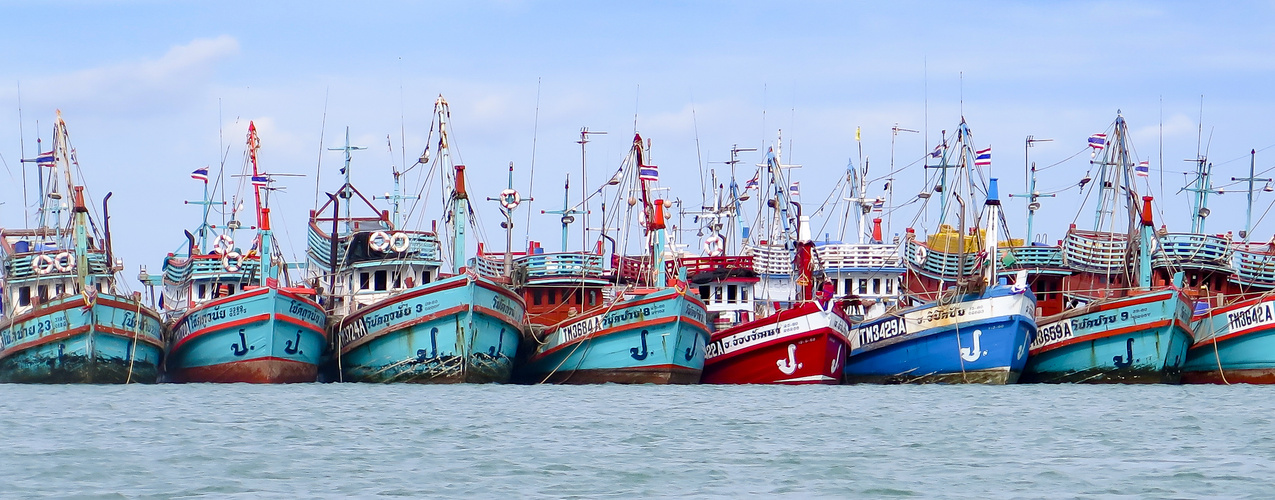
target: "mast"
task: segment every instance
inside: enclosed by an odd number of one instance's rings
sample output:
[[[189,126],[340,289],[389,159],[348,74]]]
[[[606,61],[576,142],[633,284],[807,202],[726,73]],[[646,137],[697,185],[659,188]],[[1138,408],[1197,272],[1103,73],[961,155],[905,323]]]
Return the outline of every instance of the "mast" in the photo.
[[[1142,197],[1140,251],[1137,281],[1136,287],[1150,287],[1152,275],[1152,248],[1151,243],[1155,237],[1151,205],[1152,199],[1151,195]]]
[[[513,263],[512,250],[512,233],[514,225],[512,221],[513,211],[525,200],[533,200],[533,198],[521,198],[520,194],[513,188],[513,176],[514,164],[511,160],[509,164],[508,187],[500,193],[498,198],[487,198],[488,201],[498,201],[501,205],[501,212],[507,220],[501,224],[506,233],[506,248],[504,254],[504,272],[507,278],[512,276]]]
[[[258,236],[260,247],[260,262],[262,269],[260,276],[260,285],[265,286],[278,278],[278,269],[274,266],[272,242],[272,234],[269,216],[269,210],[262,201],[261,191],[268,188],[268,177],[261,175],[258,162],[258,154],[260,147],[260,142],[254,123],[250,121],[247,143],[247,148],[252,167],[251,185],[253,190],[258,226]]]
[[[351,199],[352,195],[349,188],[350,184],[350,168],[352,156],[351,151],[366,150],[368,147],[355,146],[351,146],[350,141],[350,133],[348,125],[346,129],[344,146],[340,148],[327,148],[331,151],[344,151],[344,163],[341,172],[344,177],[344,184],[338,195],[347,199]],[[345,213],[345,219],[350,220],[350,203],[347,202],[344,207]],[[397,191],[398,185],[398,175],[395,171],[395,185]],[[395,214],[397,217],[397,207],[398,199],[394,201],[396,210]],[[347,231],[351,230],[347,226]],[[334,211],[334,217],[337,213]],[[395,227],[398,227],[396,222]]]
[[[989,287],[997,284],[997,267],[998,261],[997,257],[1000,232],[1000,213],[1001,205],[998,194],[998,178],[990,178],[987,196],[985,202],[985,214],[988,220],[983,252],[987,259],[983,279],[984,285]]]
[[[561,238],[561,252],[567,252],[569,224],[575,222],[575,215],[587,212],[579,209],[569,208],[569,173],[564,184],[564,189],[563,208],[560,210],[542,210],[541,214],[555,214],[561,216],[562,231]],[[586,242],[582,241],[582,247]]]
[[[1231,177],[1232,181],[1248,181],[1247,195],[1246,218],[1245,229],[1241,235],[1245,244],[1250,241],[1252,224],[1251,220],[1253,199],[1253,195],[1255,191],[1254,182],[1259,181],[1267,182],[1269,188],[1269,183],[1272,182],[1272,178],[1255,178],[1255,148],[1250,153],[1250,168],[1249,177],[1241,178]]]

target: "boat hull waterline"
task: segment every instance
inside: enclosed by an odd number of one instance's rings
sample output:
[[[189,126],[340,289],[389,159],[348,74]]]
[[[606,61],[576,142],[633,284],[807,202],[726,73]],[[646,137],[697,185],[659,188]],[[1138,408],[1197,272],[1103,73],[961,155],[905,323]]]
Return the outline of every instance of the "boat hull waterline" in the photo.
[[[35,383],[154,383],[158,381],[163,350],[162,324],[156,314],[131,300],[108,294],[100,293],[87,300],[82,293],[53,300],[0,324],[0,382]]]
[[[847,357],[849,325],[843,318],[813,302],[805,302],[793,308],[725,330],[714,332],[705,350],[705,365],[701,383],[709,384],[840,384],[842,379],[842,367]]]
[[[170,352],[165,364],[169,378],[172,382],[261,383],[294,383],[313,382],[317,379],[319,361],[328,343],[325,330],[326,316],[318,304],[300,294],[274,288],[261,287],[213,301],[193,309],[174,321]]]
[[[1184,293],[1176,290],[1168,290],[1148,294],[1097,301],[1085,307],[1042,319],[1038,335],[1031,348],[1031,356],[1024,374],[1024,382],[1051,383],[1179,383],[1192,339],[1190,327],[1191,306]]]
[[[1005,286],[999,286],[981,295],[946,305],[928,304],[907,309],[856,325],[850,332],[851,351],[845,367],[845,383],[966,383],[1005,384],[1017,382],[1027,361],[1027,347],[1036,332],[1034,317],[1035,300],[1030,291],[1017,291]]]
[[[504,383],[510,380],[522,332],[520,326],[525,315],[525,306],[520,297],[486,278],[463,274],[418,287],[371,305],[340,321],[337,339],[342,380],[361,382],[457,383]]]
[[[547,331],[544,340],[529,358],[526,371],[531,382],[569,383],[574,384],[617,383],[692,384],[699,382],[704,368],[704,346],[708,343],[707,312],[701,301],[673,288],[666,288],[637,298],[615,304],[604,310],[587,313],[584,318]]]

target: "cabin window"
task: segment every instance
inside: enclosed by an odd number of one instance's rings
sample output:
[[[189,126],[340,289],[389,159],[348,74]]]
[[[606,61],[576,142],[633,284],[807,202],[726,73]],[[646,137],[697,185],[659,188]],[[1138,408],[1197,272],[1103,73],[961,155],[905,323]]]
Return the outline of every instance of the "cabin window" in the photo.
[[[542,290],[537,288],[531,290],[533,305],[538,305],[536,306],[542,305]]]
[[[374,287],[376,291],[383,291],[387,290],[388,286],[388,275],[387,271],[383,270],[379,270],[374,272]]]
[[[588,306],[596,306],[598,301],[597,300],[598,290],[588,290]]]
[[[723,298],[723,291],[721,286],[714,286],[714,293],[713,302],[717,303],[721,303]]]
[[[740,302],[746,303],[749,299],[749,287],[745,286],[740,286]]]
[[[894,280],[892,279],[887,279],[885,283],[886,287],[885,292],[887,295],[891,295],[894,293],[893,288]]]
[[[207,294],[207,284],[198,284],[198,293],[197,297],[200,299],[206,298]]]
[[[48,285],[38,285],[38,297],[40,302],[44,302],[48,300]]]
[[[371,277],[370,273],[366,272],[362,272],[359,274],[360,282],[360,290],[368,290],[371,286]]]
[[[573,290],[572,293],[575,299],[575,303],[580,306],[583,302],[582,290]]]
[[[59,296],[65,293],[65,283],[55,283],[55,296]],[[99,288],[101,283],[98,283]]]
[[[872,293],[875,295],[881,295],[881,279],[877,278],[873,278]]]
[[[431,282],[431,275],[429,271],[423,271],[421,275],[421,285],[426,284]]]
[[[402,288],[402,277],[400,272],[396,271],[392,273],[393,288],[398,289]]]
[[[844,287],[841,293],[848,295],[853,294],[853,279],[844,279]]]
[[[859,279],[858,292],[861,295],[866,295],[868,292],[868,279]]]
[[[702,301],[708,301],[710,296],[710,286],[700,286],[699,291],[700,297]]]
[[[555,294],[556,296],[556,290],[552,289],[548,289],[546,292],[546,300],[548,304],[554,304],[556,299]]]
[[[104,292],[104,286],[102,282],[95,282],[95,285],[98,292]]]
[[[226,295],[232,295],[234,294],[236,289],[236,285],[234,284],[228,284],[226,289],[227,291]]]
[[[736,303],[738,300],[738,285],[727,285],[727,303]]]
[[[18,298],[18,302],[20,306],[27,306],[31,304],[31,290],[29,286],[24,286],[19,288]]]

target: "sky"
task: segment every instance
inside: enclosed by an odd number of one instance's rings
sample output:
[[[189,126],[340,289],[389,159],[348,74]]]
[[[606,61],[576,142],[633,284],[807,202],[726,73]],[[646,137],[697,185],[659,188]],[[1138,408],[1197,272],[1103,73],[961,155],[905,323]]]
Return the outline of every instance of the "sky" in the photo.
[[[586,160],[592,189],[618,167],[635,131],[652,141],[651,156],[672,196],[690,210],[703,201],[702,172],[725,176],[732,145],[760,149],[742,156],[741,185],[782,133],[784,163],[802,165],[791,172],[807,208],[822,205],[849,164],[869,166],[869,196],[886,195],[883,177],[896,168],[888,232],[900,233],[917,218],[918,203],[904,205],[924,188],[919,159],[964,117],[978,147],[993,147],[992,176],[1001,179],[1003,193],[1024,191],[1026,137],[1044,138],[1027,152],[1041,167],[1038,190],[1059,195],[1043,200],[1034,231],[1047,241],[1062,237],[1069,223],[1091,224],[1093,209],[1074,186],[1090,167],[1086,138],[1109,128],[1119,111],[1129,123],[1134,154],[1153,166],[1146,188],[1157,200],[1157,222],[1175,231],[1190,230],[1186,161],[1206,154],[1223,194],[1211,197],[1208,233],[1243,230],[1246,198],[1230,178],[1247,176],[1252,149],[1258,173],[1275,167],[1275,94],[1268,90],[1275,74],[1275,2],[755,2],[749,1],[655,2],[479,1],[457,2],[294,2],[0,1],[0,177],[0,227],[24,226],[21,156],[34,157],[37,136],[48,140],[56,109],[65,117],[91,197],[98,203],[110,191],[113,242],[131,280],[141,264],[157,271],[165,255],[184,246],[182,232],[199,225],[201,184],[188,175],[200,165],[239,174],[248,120],[260,129],[262,169],[305,177],[281,177],[271,203],[276,233],[289,260],[303,260],[307,216],[319,191],[339,188],[342,153],[322,150],[342,145],[347,126],[353,145],[352,181],[368,196],[392,190],[391,166],[411,164],[425,147],[435,100],[441,93],[451,106],[453,154],[470,169],[469,191],[480,200],[505,188],[508,163],[515,163],[515,188],[535,200],[518,208],[514,246],[530,238],[558,251],[559,219],[538,211],[561,208],[564,177],[571,175],[573,203],[579,203],[580,128],[609,133],[591,137]],[[1263,218],[1275,195],[1261,191],[1255,198],[1253,239],[1268,240],[1275,231],[1275,216]],[[503,248],[497,205],[475,202],[489,245]],[[1004,203],[1011,235],[1024,237],[1025,203],[1015,198]],[[842,239],[834,209],[816,214],[816,233]],[[436,194],[417,209],[418,224],[442,217],[442,204]],[[421,167],[406,177],[411,191],[419,188]],[[35,166],[27,166],[28,191],[34,191]],[[894,125],[919,132],[890,133]],[[581,245],[575,229],[569,246]]]

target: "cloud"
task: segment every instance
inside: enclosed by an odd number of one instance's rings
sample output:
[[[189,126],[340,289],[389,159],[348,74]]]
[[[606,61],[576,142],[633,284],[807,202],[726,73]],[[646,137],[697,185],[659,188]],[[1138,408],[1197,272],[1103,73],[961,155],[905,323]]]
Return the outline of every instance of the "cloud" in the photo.
[[[188,101],[190,96],[206,86],[217,63],[238,53],[240,46],[236,39],[227,34],[214,38],[196,39],[186,44],[174,46],[159,58],[119,63],[79,70],[64,74],[44,77],[23,83],[28,90],[24,98],[35,103],[59,107],[73,107],[104,112],[126,112],[133,115],[166,112],[172,107]]]

